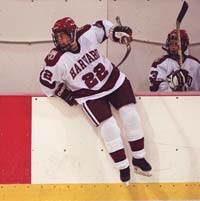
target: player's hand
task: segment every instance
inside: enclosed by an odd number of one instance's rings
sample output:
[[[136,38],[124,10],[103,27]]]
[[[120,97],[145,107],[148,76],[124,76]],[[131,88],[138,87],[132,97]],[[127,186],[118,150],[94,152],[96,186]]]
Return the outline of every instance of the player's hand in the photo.
[[[118,42],[121,44],[127,44],[133,41],[132,34],[132,29],[130,27],[126,26],[116,26],[113,28],[112,35],[113,41]]]
[[[170,86],[173,91],[185,91],[186,89],[185,84],[188,83],[190,78],[189,73],[188,71],[184,69],[180,69],[180,70],[173,71],[167,78],[168,82]]]
[[[71,106],[76,105],[78,104],[74,98],[72,94],[72,91],[66,88],[65,84],[63,83],[61,83],[58,87],[55,92],[55,94],[66,102]]]

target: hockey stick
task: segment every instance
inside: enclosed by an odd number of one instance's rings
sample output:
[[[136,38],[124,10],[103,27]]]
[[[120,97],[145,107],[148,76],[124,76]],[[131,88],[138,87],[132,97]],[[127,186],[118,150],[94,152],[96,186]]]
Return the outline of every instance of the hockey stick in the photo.
[[[127,48],[127,50],[123,58],[116,67],[119,67],[126,59],[127,58],[131,51],[131,47],[130,43],[127,42],[126,44]],[[116,19],[117,24],[120,26],[122,26],[122,24],[119,16],[117,16]]]
[[[180,70],[182,67],[183,61],[182,50],[181,43],[180,30],[180,26],[184,16],[185,16],[186,12],[187,12],[188,8],[189,7],[187,2],[185,1],[184,1],[181,9],[176,20],[176,28],[178,39],[178,44],[179,48],[178,49],[179,60]]]

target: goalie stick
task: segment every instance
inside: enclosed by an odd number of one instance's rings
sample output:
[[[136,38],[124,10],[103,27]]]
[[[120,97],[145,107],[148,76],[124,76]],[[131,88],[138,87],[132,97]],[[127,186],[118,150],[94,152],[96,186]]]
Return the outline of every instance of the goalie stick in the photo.
[[[181,9],[176,20],[176,28],[177,32],[178,44],[179,48],[178,50],[179,60],[180,70],[182,67],[183,62],[182,51],[181,43],[180,30],[180,26],[183,19],[188,9],[188,7],[189,7],[187,2],[185,1],[184,1]]]
[[[127,42],[126,44],[127,48],[127,50],[123,58],[116,67],[119,67],[126,59],[127,58],[131,51],[131,47],[130,43]],[[120,26],[122,26],[122,24],[119,16],[117,16],[116,19],[117,24]]]

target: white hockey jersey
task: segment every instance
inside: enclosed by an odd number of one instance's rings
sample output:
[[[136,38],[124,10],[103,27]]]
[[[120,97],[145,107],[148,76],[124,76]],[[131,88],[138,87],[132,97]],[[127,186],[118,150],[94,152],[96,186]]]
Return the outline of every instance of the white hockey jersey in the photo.
[[[166,55],[162,57],[153,62],[152,66],[151,67],[149,76],[150,86],[150,91],[168,92],[172,92],[172,90],[169,85],[167,81],[167,76],[171,74],[172,72],[180,69],[180,67],[177,61],[169,57],[171,56],[167,55]],[[188,71],[191,78],[191,82],[185,85],[187,91],[200,91],[200,62],[195,58],[189,55],[185,55],[185,56],[182,68]]]
[[[101,21],[97,21],[95,25],[86,25],[77,31],[77,39],[80,49],[77,53],[67,52],[62,52],[55,48],[51,50],[45,59],[46,64],[44,68],[40,74],[40,82],[42,91],[48,96],[55,96],[55,91],[60,83],[65,83],[67,87],[71,90],[76,101],[80,104],[84,103],[88,100],[96,99],[107,95],[111,93],[121,86],[125,79],[125,75],[118,70],[111,62],[98,51],[97,46],[109,37],[109,30],[113,25],[112,23],[106,20]]]

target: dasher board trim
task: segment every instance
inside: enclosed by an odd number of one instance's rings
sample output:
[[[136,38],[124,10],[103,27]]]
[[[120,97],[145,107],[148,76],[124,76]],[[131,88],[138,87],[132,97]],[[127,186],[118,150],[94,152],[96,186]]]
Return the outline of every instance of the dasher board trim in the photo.
[[[102,184],[33,184],[27,185],[23,184],[9,185],[0,185],[0,200],[5,201],[42,201],[67,201],[71,200],[82,201],[100,201],[104,200],[108,201],[133,200],[193,200],[200,199],[200,183],[136,183],[132,183],[127,187],[124,183],[108,184]]]

